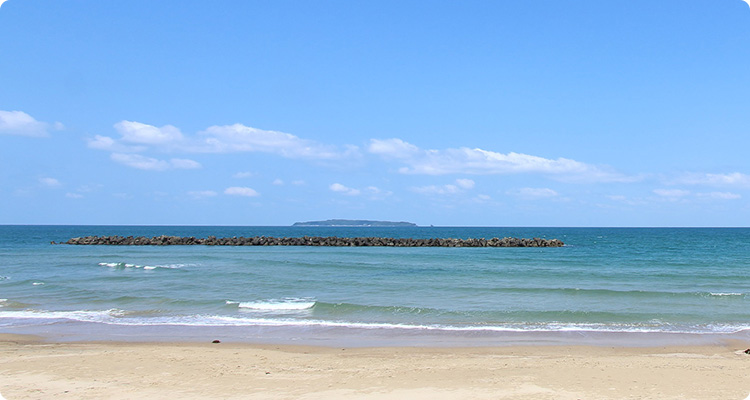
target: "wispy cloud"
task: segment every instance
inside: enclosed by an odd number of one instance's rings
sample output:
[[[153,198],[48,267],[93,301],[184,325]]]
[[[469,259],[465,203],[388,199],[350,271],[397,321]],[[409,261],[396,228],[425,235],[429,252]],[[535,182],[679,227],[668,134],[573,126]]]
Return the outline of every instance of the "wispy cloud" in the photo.
[[[720,174],[712,173],[693,173],[685,174],[669,183],[675,184],[694,185],[721,186],[727,186],[750,187],[750,175],[737,172]]]
[[[116,162],[137,169],[157,171],[162,171],[172,169],[194,169],[201,168],[201,164],[193,160],[173,158],[169,160],[162,160],[137,154],[114,153],[109,157]]]
[[[158,128],[154,126],[133,121],[122,121],[115,124],[114,127],[121,135],[121,140],[128,143],[148,145],[173,145],[178,143],[184,139],[183,135],[178,128],[168,125]]]
[[[51,124],[44,122],[38,121],[28,114],[21,111],[6,111],[0,110],[0,134],[25,136],[32,137],[45,137],[49,136],[49,131],[53,129],[60,130],[64,128],[62,124],[58,122]]]
[[[685,197],[691,194],[691,192],[686,190],[676,189],[654,189],[652,192],[661,197],[670,198],[674,198],[674,199],[678,198]]]
[[[46,187],[54,188],[55,187],[59,187],[63,184],[57,179],[49,177],[43,177],[38,180],[40,184]]]
[[[236,178],[241,179],[253,177],[255,174],[252,172],[238,172],[233,175],[233,178]]]
[[[334,146],[321,144],[314,141],[303,139],[291,134],[275,131],[263,130],[239,124],[234,125],[212,126],[203,131],[198,133],[198,140],[187,149],[197,152],[213,152],[217,153],[238,152],[262,152],[276,154],[286,158],[301,159],[333,160],[348,157],[359,152],[356,146],[347,146],[342,150]]]
[[[225,189],[224,194],[229,195],[238,196],[251,197],[255,197],[259,196],[259,193],[253,189],[248,187],[229,187]]]
[[[711,192],[709,193],[699,193],[698,195],[702,197],[706,197],[714,199],[727,200],[733,200],[743,198],[740,194],[728,192]]]
[[[456,185],[450,184],[444,185],[430,185],[413,187],[410,189],[414,192],[422,194],[439,195],[460,193],[461,191]]]
[[[141,152],[146,150],[147,146],[134,146],[125,144],[110,137],[97,135],[87,140],[87,144],[89,148],[100,150],[118,152]]]
[[[475,182],[473,180],[469,179],[456,179],[456,184],[460,187],[464,189],[471,189],[475,186]]]
[[[368,148],[368,151],[373,154],[379,155],[387,158],[402,159],[410,159],[418,156],[424,152],[416,146],[397,138],[381,140],[377,139],[372,139]]]
[[[667,200],[672,201],[683,200],[687,201],[691,199],[703,199],[726,200],[734,200],[743,197],[739,194],[730,192],[697,192],[695,193],[687,190],[677,189],[654,189],[653,193]]]
[[[191,166],[184,164],[176,165],[170,161],[166,163],[154,158],[143,155],[126,157],[124,153],[167,152],[175,152],[187,154],[204,153],[224,153],[255,152],[270,153],[287,158],[326,161],[360,157],[359,147],[349,145],[341,147],[323,144],[287,133],[259,129],[240,124],[228,125],[214,125],[193,135],[185,135],[177,127],[170,125],[159,127],[135,121],[124,120],[114,124],[114,129],[119,133],[119,137],[96,135],[88,140],[88,148],[113,152],[112,159],[123,164],[149,170],[162,170],[172,168],[196,168],[195,163]],[[234,177],[249,177],[250,173],[239,173]]]
[[[329,186],[330,190],[334,192],[340,193],[351,196],[356,196],[361,194],[361,191],[357,189],[351,188],[339,183],[334,183]]]
[[[431,195],[448,195],[462,193],[473,188],[475,186],[475,182],[470,179],[457,179],[454,184],[436,185],[432,185],[412,187],[411,190],[416,193]]]
[[[607,168],[587,164],[567,158],[550,159],[526,154],[511,152],[506,154],[475,148],[462,147],[439,150],[425,150],[399,139],[372,139],[368,147],[368,152],[380,156],[386,160],[395,160],[405,165],[398,170],[402,173],[407,174],[440,175],[449,174],[506,174],[535,173],[547,175],[556,179],[573,182],[629,182],[639,179],[611,171]]]
[[[194,199],[198,199],[199,200],[217,196],[218,194],[217,192],[210,190],[203,190],[201,191],[190,191],[189,190],[188,195]]]
[[[507,194],[526,199],[535,199],[550,198],[559,196],[558,192],[552,189],[548,188],[536,188],[527,187],[508,191]]]

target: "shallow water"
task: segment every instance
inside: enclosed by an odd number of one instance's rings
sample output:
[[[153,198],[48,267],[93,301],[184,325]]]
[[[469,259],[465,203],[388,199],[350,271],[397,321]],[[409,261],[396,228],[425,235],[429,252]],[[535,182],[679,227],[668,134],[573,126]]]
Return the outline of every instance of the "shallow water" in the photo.
[[[442,228],[190,227],[86,226],[0,226],[0,332],[41,334],[61,338],[108,338],[129,339],[166,336],[186,340],[209,333],[247,341],[301,340],[306,342],[387,338],[389,344],[435,342],[492,344],[496,340],[552,337],[592,340],[603,336],[660,337],[744,337],[750,327],[750,229],[666,228]],[[84,235],[163,235],[187,236],[352,236],[492,238],[504,236],[558,238],[567,244],[562,248],[220,247],[198,246],[73,246],[49,244]]]

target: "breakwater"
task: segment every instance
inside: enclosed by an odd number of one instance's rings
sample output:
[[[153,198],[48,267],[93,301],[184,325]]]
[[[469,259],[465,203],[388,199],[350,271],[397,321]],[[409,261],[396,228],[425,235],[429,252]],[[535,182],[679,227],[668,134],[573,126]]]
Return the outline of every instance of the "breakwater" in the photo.
[[[371,237],[268,237],[264,236],[248,237],[229,237],[219,238],[212,236],[204,238],[169,236],[164,235],[151,237],[137,236],[89,236],[72,238],[60,244],[77,245],[129,245],[152,246],[185,245],[230,246],[324,246],[357,247],[370,246],[393,247],[561,247],[565,244],[558,239],[526,238],[513,238],[509,237],[488,239],[480,238],[475,239],[435,238],[426,239]]]

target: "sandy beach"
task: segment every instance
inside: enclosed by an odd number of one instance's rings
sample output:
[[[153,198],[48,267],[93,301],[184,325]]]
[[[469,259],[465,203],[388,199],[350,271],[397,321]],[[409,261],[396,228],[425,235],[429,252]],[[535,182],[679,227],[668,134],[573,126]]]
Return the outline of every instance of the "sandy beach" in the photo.
[[[336,348],[239,344],[235,343],[48,343],[29,336],[0,335],[0,393],[7,399],[132,399],[136,398],[227,399],[335,399],[353,398],[374,399],[397,398],[424,399],[745,399],[750,391],[750,356],[743,353],[747,343],[691,347],[626,348],[573,346],[517,346],[485,348]]]

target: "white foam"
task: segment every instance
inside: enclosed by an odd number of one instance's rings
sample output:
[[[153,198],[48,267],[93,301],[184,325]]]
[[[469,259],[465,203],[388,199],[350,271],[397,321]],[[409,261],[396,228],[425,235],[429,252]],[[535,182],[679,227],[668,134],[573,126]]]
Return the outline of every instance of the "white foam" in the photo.
[[[312,309],[316,303],[314,300],[306,299],[285,299],[281,300],[271,300],[251,302],[239,302],[237,307],[244,309],[263,311],[298,311]]]
[[[120,265],[120,263],[113,263],[101,262],[97,264],[100,266],[112,267],[116,267]]]
[[[6,311],[0,312],[0,319],[10,319],[8,318],[18,319],[71,320],[85,322],[106,322],[123,310],[112,309],[103,311],[87,311],[82,310],[72,311],[46,311],[34,310],[12,311]]]
[[[743,296],[743,293],[731,293],[715,292],[711,292],[710,295],[713,296],[719,296],[717,297],[726,296]]]
[[[33,282],[32,285],[34,286],[38,286],[45,285],[45,283],[43,282]]]
[[[97,265],[113,268],[122,268],[120,267],[128,268],[132,268],[148,270],[161,269],[179,269],[189,264],[176,264],[154,265],[142,265],[130,263],[112,262],[101,262]]]
[[[246,327],[251,326],[266,327],[335,328],[377,330],[392,330],[438,332],[602,332],[625,333],[673,333],[696,334],[732,334],[750,330],[750,325],[728,324],[674,327],[666,326],[591,323],[587,324],[565,323],[541,323],[535,324],[515,323],[492,325],[457,325],[368,322],[295,318],[274,318],[210,315],[156,316],[143,316],[133,317],[131,313],[117,308],[103,311],[80,310],[76,311],[46,311],[34,310],[12,311],[0,311],[0,320],[6,320],[12,324],[25,320],[36,320],[53,322],[63,320],[127,326],[184,326],[207,327]],[[227,301],[227,304],[234,304],[238,302]]]

